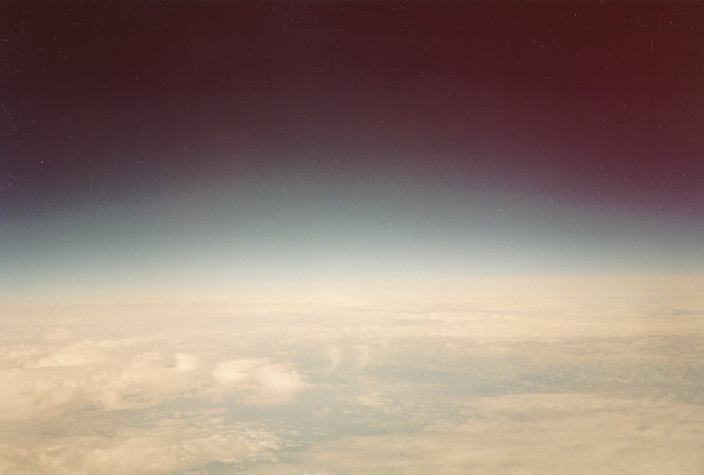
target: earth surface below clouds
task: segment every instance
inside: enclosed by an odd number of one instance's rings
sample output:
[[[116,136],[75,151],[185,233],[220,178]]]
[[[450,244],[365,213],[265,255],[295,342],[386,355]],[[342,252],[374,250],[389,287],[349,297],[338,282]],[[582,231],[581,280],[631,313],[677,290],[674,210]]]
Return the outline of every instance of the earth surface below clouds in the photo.
[[[92,306],[11,309],[3,312],[0,342],[0,473],[15,473],[652,473],[702,473],[704,469],[704,308],[699,300],[611,301],[592,299],[497,300],[457,304],[302,305],[286,307],[161,306]]]

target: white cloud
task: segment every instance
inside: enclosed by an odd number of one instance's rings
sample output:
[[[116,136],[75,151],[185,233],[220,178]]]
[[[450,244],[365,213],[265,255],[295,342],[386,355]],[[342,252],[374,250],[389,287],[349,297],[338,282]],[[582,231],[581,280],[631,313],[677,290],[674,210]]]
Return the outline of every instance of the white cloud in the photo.
[[[388,473],[420,474],[427,473],[463,474],[467,473],[574,474],[608,473],[659,474],[665,473],[698,474],[704,466],[704,454],[699,447],[704,437],[704,407],[672,402],[606,398],[589,395],[532,394],[520,396],[499,396],[467,401],[464,419],[457,422],[450,421],[418,431],[383,435],[349,437],[324,443],[294,457],[292,462],[279,465],[264,465],[257,473]]]
[[[94,436],[76,436],[60,437],[50,440],[31,440],[21,444],[0,443],[0,473],[25,474],[44,473],[61,474],[104,473],[108,474],[169,473],[180,470],[197,471],[212,462],[237,463],[256,457],[270,458],[272,452],[279,449],[281,443],[275,435],[257,425],[231,422],[218,417],[207,417],[185,414],[180,417],[160,420],[153,426],[142,428],[137,425],[120,430],[109,438]]]
[[[180,372],[185,371],[192,371],[197,369],[199,365],[199,358],[197,355],[180,353],[176,353],[174,356],[174,362],[175,370]]]
[[[99,348],[92,345],[91,342],[82,342],[57,351],[46,356],[26,363],[25,368],[57,368],[79,366],[93,365],[102,362],[103,356]]]
[[[290,402],[297,393],[309,386],[304,377],[289,363],[274,362],[269,359],[237,359],[214,363],[208,348],[196,348],[189,352],[178,351],[172,341],[164,338],[141,337],[104,340],[30,342],[3,348],[0,355],[0,420],[16,420],[45,417],[65,408],[97,407],[106,410],[138,409],[160,405],[170,400],[188,397],[208,400],[221,397],[229,392],[238,394],[242,404],[269,405]]]
[[[297,392],[304,388],[306,384],[302,376],[288,365],[278,364],[267,364],[259,367],[256,372],[255,377],[256,381],[269,390],[277,392]]]
[[[369,360],[370,350],[370,346],[366,344],[361,345],[356,345],[355,350],[356,370],[363,370],[367,365]]]
[[[239,359],[220,362],[216,365],[212,372],[213,375],[219,383],[227,385],[233,385],[245,381],[249,378],[251,373],[255,368],[264,363],[260,360],[250,359]]]
[[[50,328],[45,331],[42,336],[43,339],[49,341],[66,341],[70,339],[72,335],[71,331],[65,328],[56,327],[54,328]]]
[[[249,404],[261,405],[282,404],[291,401],[294,396],[309,386],[304,377],[289,364],[273,363],[265,359],[241,359],[220,362],[215,367],[212,372],[215,379],[229,390],[240,393],[241,400]]]
[[[0,421],[22,420],[46,416],[56,409],[75,400],[80,392],[79,384],[69,377],[65,377],[40,370],[15,369],[1,370],[0,372]]]
[[[370,390],[365,392],[364,392],[355,398],[354,402],[362,406],[378,409],[384,408],[386,404],[384,399],[381,393],[375,390]]]
[[[328,372],[332,372],[336,370],[340,362],[341,356],[341,352],[338,346],[329,346],[324,350],[327,356],[329,361],[329,365],[327,369]]]
[[[248,471],[295,473],[549,473],[700,473],[704,462],[698,448],[704,438],[700,374],[703,367],[701,315],[680,301],[681,313],[597,305],[597,310],[565,304],[530,306],[501,300],[482,306],[396,306],[339,309],[296,306],[296,311],[235,312],[194,308],[184,312],[153,305],[140,314],[133,309],[66,311],[66,315],[2,320],[0,352],[0,473],[66,473],[205,472],[208,463],[245,464]],[[481,398],[474,394],[504,394]]]

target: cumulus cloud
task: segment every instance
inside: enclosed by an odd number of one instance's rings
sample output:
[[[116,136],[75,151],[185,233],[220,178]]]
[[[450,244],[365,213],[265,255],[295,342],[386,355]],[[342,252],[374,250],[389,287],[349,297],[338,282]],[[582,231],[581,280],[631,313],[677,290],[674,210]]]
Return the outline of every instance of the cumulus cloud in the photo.
[[[103,356],[100,348],[92,345],[91,342],[82,342],[62,349],[48,355],[25,363],[23,367],[30,368],[56,368],[93,365],[101,362]]]
[[[6,437],[0,437],[0,473],[169,473],[180,470],[208,472],[208,464],[216,463],[234,466],[254,459],[268,460],[282,447],[278,435],[258,423],[245,423],[229,419],[227,408],[210,416],[211,408],[234,400],[236,404],[265,407],[291,403],[297,394],[312,386],[293,363],[269,358],[218,359],[219,352],[191,337],[181,340],[170,337],[170,333],[110,339],[69,339],[69,333],[59,332],[48,339],[44,331],[35,338],[27,336],[21,342],[0,347],[0,418],[8,432]],[[185,406],[201,408],[189,414],[177,409]],[[34,432],[33,428],[42,427],[44,432]]]
[[[337,371],[363,371],[369,362],[371,349],[369,344],[353,344],[343,341],[339,341],[334,344],[326,346],[323,351],[327,361],[327,365],[326,372],[333,373]]]
[[[192,371],[197,369],[199,365],[199,358],[197,355],[180,353],[176,353],[174,356],[174,362],[175,370],[180,372],[185,371]]]
[[[294,396],[309,385],[304,376],[289,363],[273,361],[269,359],[241,359],[216,362],[202,349],[203,354],[177,351],[167,340],[156,338],[127,338],[111,340],[84,340],[76,342],[28,343],[6,348],[0,354],[0,420],[44,417],[63,408],[97,407],[106,410],[120,410],[153,407],[178,398],[219,398],[229,393],[238,393],[242,404],[269,405],[290,402]]]
[[[280,404],[288,402],[297,394],[308,386],[304,377],[289,364],[273,363],[265,359],[240,359],[220,362],[213,369],[212,374],[219,383],[227,388],[243,393],[243,400],[251,404],[262,405]]]

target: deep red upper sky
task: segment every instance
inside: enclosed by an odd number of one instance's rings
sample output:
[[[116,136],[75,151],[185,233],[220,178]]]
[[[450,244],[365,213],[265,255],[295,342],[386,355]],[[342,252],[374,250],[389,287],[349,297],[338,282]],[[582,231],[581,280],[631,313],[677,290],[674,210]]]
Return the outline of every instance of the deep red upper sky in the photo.
[[[701,270],[704,263],[704,5],[700,3],[626,3],[280,2],[2,1],[0,9],[0,287],[36,289],[80,283],[88,288],[101,279],[139,284],[164,277],[230,279],[236,275],[339,275],[356,270],[374,276],[390,273],[573,272],[637,272]]]

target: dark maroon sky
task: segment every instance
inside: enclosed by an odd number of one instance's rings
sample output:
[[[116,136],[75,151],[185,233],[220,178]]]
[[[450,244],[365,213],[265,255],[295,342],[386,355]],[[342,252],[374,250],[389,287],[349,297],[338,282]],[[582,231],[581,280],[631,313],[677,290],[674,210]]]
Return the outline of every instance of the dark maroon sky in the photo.
[[[128,203],[136,209],[158,200],[184,199],[219,191],[292,189],[342,205],[373,190],[415,189],[446,205],[456,199],[478,202],[494,193],[534,205],[569,203],[598,216],[614,208],[663,220],[661,225],[701,231],[704,214],[704,21],[702,4],[520,3],[392,3],[80,2],[2,2],[0,8],[0,219],[13,240],[25,235],[17,223],[36,222],[73,213],[91,213]],[[409,204],[409,213],[422,223],[424,215]],[[498,204],[486,213],[506,211]]]
[[[510,176],[523,175],[539,187],[580,188],[616,195],[633,191],[686,195],[703,187],[704,98],[702,8],[694,4],[629,5],[483,4],[263,4],[238,6],[224,2],[15,2],[2,2],[2,143],[3,201],[15,207],[12,175],[39,208],[55,193],[82,195],[89,179],[117,194],[146,186],[152,173],[176,180],[243,167],[247,169],[302,167],[313,159],[303,157],[295,165],[289,156],[322,152],[322,170],[379,168],[378,173],[394,173],[376,154],[397,155],[405,167],[472,173],[473,168]]]

